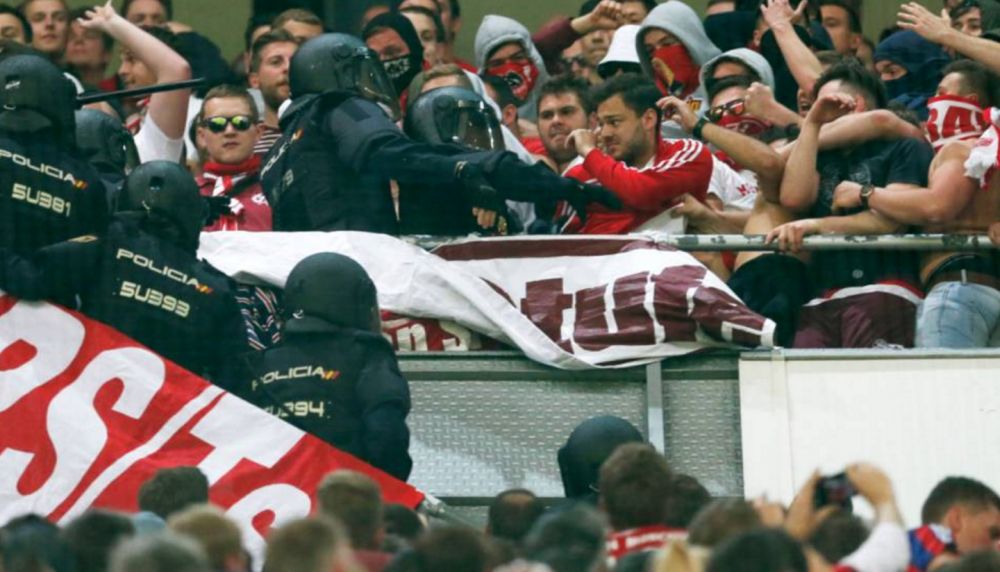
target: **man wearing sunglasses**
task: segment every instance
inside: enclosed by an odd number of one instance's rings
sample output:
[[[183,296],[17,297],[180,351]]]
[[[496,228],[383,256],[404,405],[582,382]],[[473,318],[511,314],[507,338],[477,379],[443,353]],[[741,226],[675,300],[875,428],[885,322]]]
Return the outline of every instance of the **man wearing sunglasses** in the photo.
[[[222,85],[210,90],[206,95],[199,117],[197,140],[199,148],[204,149],[206,157],[202,175],[198,180],[201,193],[208,198],[216,219],[206,226],[205,231],[231,230],[254,231],[270,231],[272,227],[271,209],[260,185],[260,156],[253,152],[260,135],[258,111],[249,93],[241,87]]]

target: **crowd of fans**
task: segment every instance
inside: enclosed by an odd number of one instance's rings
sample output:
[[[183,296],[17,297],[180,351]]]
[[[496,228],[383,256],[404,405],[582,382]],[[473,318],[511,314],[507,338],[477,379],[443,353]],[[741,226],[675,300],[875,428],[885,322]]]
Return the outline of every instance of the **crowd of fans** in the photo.
[[[9,193],[0,197],[0,288],[23,299],[52,299],[114,326],[160,354],[404,480],[410,472],[407,385],[379,329],[375,287],[360,265],[341,255],[318,255],[297,265],[284,293],[237,284],[196,258],[200,232],[346,230],[399,234],[467,235],[675,233],[764,235],[780,252],[697,254],[750,308],[776,321],[780,345],[805,348],[1000,347],[1000,272],[993,252],[802,251],[804,237],[817,234],[882,235],[911,231],[960,235],[987,233],[1000,244],[997,137],[1000,129],[1000,4],[995,0],[947,0],[940,14],[917,2],[901,5],[896,27],[864,30],[861,0],[712,0],[702,15],[680,0],[587,0],[574,17],[556,17],[536,32],[502,14],[463,24],[459,0],[371,0],[354,35],[329,33],[323,20],[303,8],[253,17],[245,29],[245,53],[227,63],[210,39],[174,19],[170,0],[128,0],[71,12],[63,0],[27,0],[15,8],[0,4],[0,180]],[[673,473],[662,456],[643,444],[598,448],[587,440],[588,461],[574,460],[573,437],[559,456],[569,503],[548,509],[528,490],[505,491],[495,499],[485,535],[459,528],[432,528],[406,507],[382,506],[379,490],[362,474],[332,474],[316,491],[321,515],[282,525],[269,536],[265,570],[777,570],[997,570],[993,544],[1000,538],[1000,498],[983,484],[964,478],[946,478],[928,497],[920,527],[906,535],[887,476],[871,465],[851,465],[839,479],[810,478],[790,507],[710,497],[695,479]],[[206,503],[207,486],[193,469],[178,470],[148,482],[136,517],[94,511],[61,529],[35,516],[14,519],[2,531],[3,570],[245,570],[249,565],[237,527]],[[870,502],[877,516],[873,527],[818,500],[835,483]],[[76,96],[159,85],[171,88],[100,98],[74,113]],[[454,50],[459,33],[475,34],[474,55],[464,60]],[[312,385],[291,382],[306,359]]]
[[[850,464],[840,476],[810,475],[788,507],[763,499],[713,498],[695,478],[674,471],[625,419],[597,416],[575,429],[557,456],[567,498],[547,504],[527,489],[503,490],[490,502],[485,529],[443,523],[403,505],[385,503],[377,483],[362,473],[343,470],[326,475],[315,492],[315,515],[274,525],[261,561],[253,562],[240,526],[208,502],[209,482],[196,466],[161,469],[140,487],[135,515],[92,508],[61,528],[33,514],[15,518],[0,528],[0,570],[7,572],[250,572],[368,572],[590,572],[613,571],[686,572],[873,572],[908,571],[976,572],[1000,570],[1000,497],[984,483],[965,477],[947,477],[932,488],[923,504],[920,523],[908,531],[900,515],[891,480],[881,469],[866,463]],[[868,523],[853,513],[854,502],[861,499],[871,507],[873,519]]]

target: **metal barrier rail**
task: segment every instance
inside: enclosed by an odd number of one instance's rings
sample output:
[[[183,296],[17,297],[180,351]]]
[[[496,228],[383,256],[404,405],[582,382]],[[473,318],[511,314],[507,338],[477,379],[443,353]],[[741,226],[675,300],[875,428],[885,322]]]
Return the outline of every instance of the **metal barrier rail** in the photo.
[[[804,238],[802,251],[857,250],[949,251],[971,252],[976,251],[989,251],[999,248],[992,243],[987,235],[939,234],[908,234],[904,235],[815,235]],[[766,235],[678,235],[659,233],[643,233],[639,234],[605,236],[589,235],[525,235],[489,238],[488,240],[522,240],[534,238],[561,239],[570,240],[582,238],[609,238],[620,239],[624,236],[651,240],[660,245],[673,247],[685,251],[779,251],[777,243],[765,243]],[[466,242],[469,237],[449,237],[417,235],[399,237],[407,242],[428,250],[444,245]]]

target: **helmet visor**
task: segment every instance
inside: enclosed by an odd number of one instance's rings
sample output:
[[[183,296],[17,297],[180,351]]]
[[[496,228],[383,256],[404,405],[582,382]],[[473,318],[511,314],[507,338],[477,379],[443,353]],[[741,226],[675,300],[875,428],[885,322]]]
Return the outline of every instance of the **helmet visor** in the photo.
[[[401,118],[401,112],[398,98],[390,78],[384,69],[380,61],[371,57],[367,52],[362,52],[362,56],[358,59],[359,63],[356,69],[357,73],[355,80],[355,86],[359,94],[375,103],[382,104],[395,122]]]
[[[443,140],[450,141],[481,150],[501,150],[505,148],[500,125],[493,112],[485,103],[463,101],[458,103],[455,113],[449,118],[445,117],[441,123],[447,132],[441,133]]]

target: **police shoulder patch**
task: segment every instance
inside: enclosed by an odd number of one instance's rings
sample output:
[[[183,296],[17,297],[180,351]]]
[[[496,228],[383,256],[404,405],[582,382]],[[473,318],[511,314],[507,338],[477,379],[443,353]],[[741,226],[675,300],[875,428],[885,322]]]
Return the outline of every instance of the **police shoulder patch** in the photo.
[[[84,235],[71,239],[70,242],[79,243],[89,243],[98,240],[98,236],[90,234],[92,235]]]

